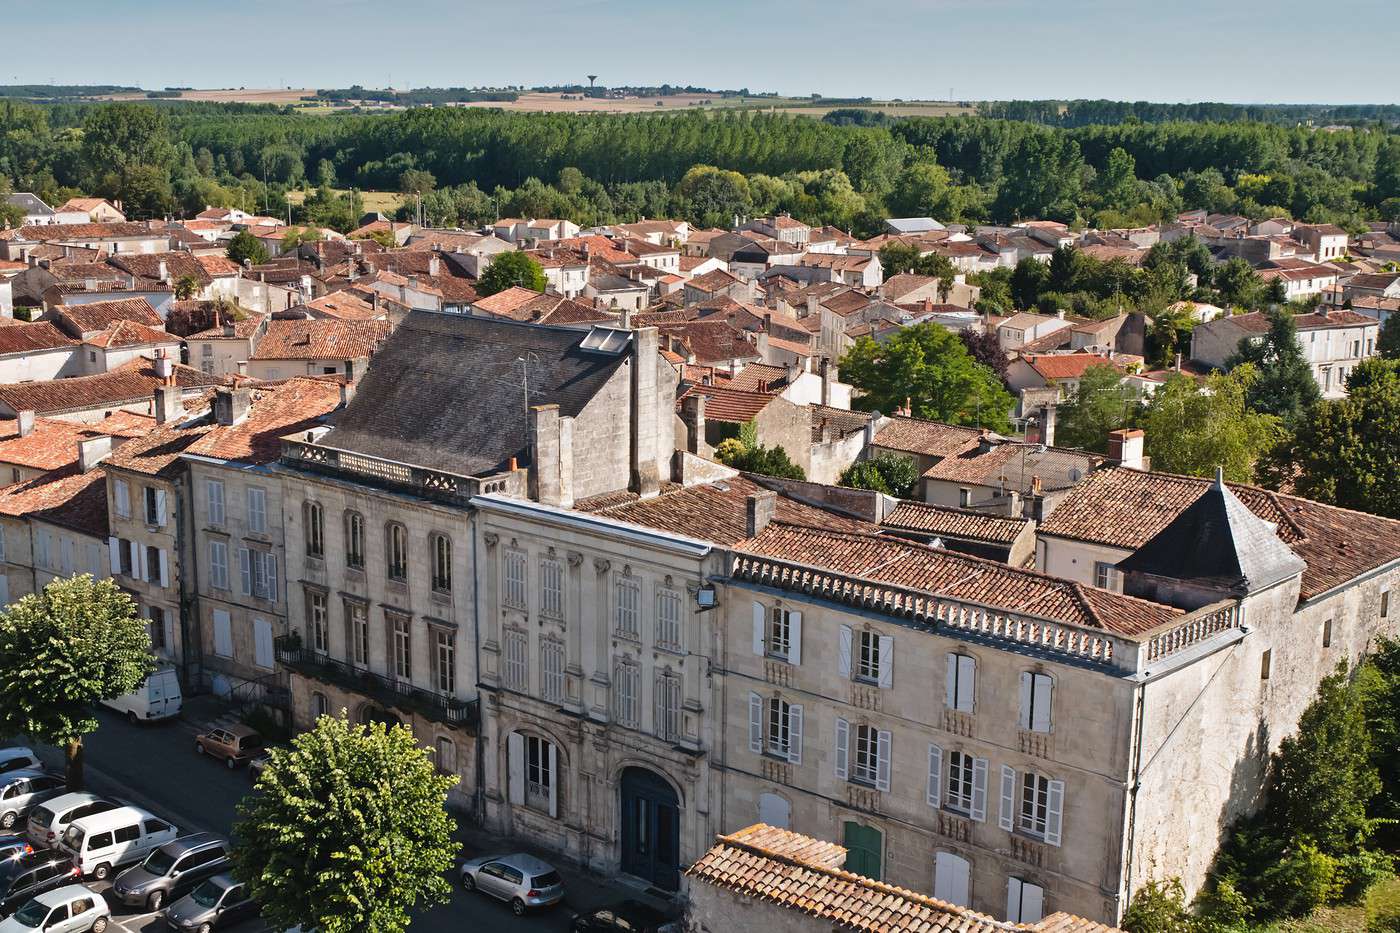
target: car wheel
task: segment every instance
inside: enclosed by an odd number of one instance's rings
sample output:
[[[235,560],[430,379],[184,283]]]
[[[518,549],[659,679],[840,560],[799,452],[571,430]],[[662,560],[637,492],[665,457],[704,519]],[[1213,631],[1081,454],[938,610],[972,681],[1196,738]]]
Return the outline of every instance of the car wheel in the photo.
[[[127,721],[133,726],[139,723],[139,719],[134,711],[128,711],[126,715]]]
[[[11,811],[0,816],[0,828],[9,829],[13,827],[17,820],[17,815],[15,812]]]
[[[165,895],[163,891],[153,891],[147,901],[149,911],[154,912],[159,911],[163,904]]]
[[[203,755],[207,754],[206,750],[202,742],[197,740],[195,744],[195,749],[198,754]]]
[[[104,933],[108,926],[108,918],[104,917],[99,917],[94,922],[90,929],[91,933]]]
[[[235,758],[233,756],[229,756],[225,762],[228,769],[232,770],[236,769],[237,765]]]
[[[523,916],[526,912],[526,906],[520,898],[513,898],[510,905],[513,913],[517,916]]]
[[[198,933],[212,933],[213,928],[212,924],[206,923],[201,925],[198,929]]]
[[[477,886],[473,876],[469,873],[463,873],[461,877],[461,883],[464,890],[470,892],[475,891]]]
[[[111,870],[110,864],[102,863],[95,867],[92,873],[92,878],[98,881],[104,881],[109,877]]]

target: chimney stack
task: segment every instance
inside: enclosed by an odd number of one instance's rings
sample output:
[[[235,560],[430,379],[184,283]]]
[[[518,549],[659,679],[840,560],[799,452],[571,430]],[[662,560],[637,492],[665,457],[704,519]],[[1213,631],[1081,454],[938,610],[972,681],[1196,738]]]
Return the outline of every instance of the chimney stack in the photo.
[[[831,369],[830,360],[825,357],[821,357],[819,364],[819,371],[821,382],[820,404],[826,407],[830,407],[831,384],[833,380]]]
[[[656,327],[644,327],[633,331],[632,340],[630,418],[631,437],[630,452],[631,466],[630,489],[644,498],[655,496],[660,488],[660,468],[657,462],[663,448],[668,459],[674,447],[674,439],[670,436],[663,445],[661,435],[662,427],[673,425],[672,402],[667,401],[665,417],[660,417],[658,373],[659,333]]]
[[[562,417],[557,403],[532,407],[529,412],[529,428],[531,447],[531,462],[529,468],[529,490],[532,497],[542,504],[570,509],[573,504],[572,418]]]
[[[1121,429],[1108,432],[1108,446],[1107,459],[1114,464],[1124,467],[1140,470],[1147,469],[1144,454],[1145,432],[1140,429]]]
[[[681,400],[681,419],[687,430],[687,450],[691,453],[700,456],[708,456],[710,449],[705,439],[706,431],[706,417],[705,413],[706,399],[705,394],[694,391]]]
[[[213,412],[217,423],[223,426],[230,426],[240,423],[247,415],[251,406],[251,390],[246,388],[217,387],[214,395]]]
[[[340,406],[342,409],[346,407],[354,396],[355,392],[355,385],[343,381],[340,385]]]
[[[36,412],[31,409],[20,410],[17,414],[17,432],[19,437],[26,437],[32,434],[35,426]]]
[[[109,435],[101,435],[78,441],[78,460],[80,472],[85,473],[89,472],[111,453],[113,445],[113,438]]]
[[[1052,404],[1043,404],[1037,410],[1035,426],[1033,432],[1028,432],[1027,440],[1031,442],[1041,444],[1048,447],[1054,446],[1056,419],[1056,406]]]
[[[748,495],[746,499],[746,537],[751,538],[755,537],[763,531],[775,516],[776,510],[777,495],[774,491],[765,489]]]
[[[176,386],[160,385],[154,390],[153,413],[157,424],[166,424],[176,420],[183,414],[182,391]]]
[[[158,279],[162,282],[169,282],[169,272],[167,262],[163,259],[159,261],[158,268]]]

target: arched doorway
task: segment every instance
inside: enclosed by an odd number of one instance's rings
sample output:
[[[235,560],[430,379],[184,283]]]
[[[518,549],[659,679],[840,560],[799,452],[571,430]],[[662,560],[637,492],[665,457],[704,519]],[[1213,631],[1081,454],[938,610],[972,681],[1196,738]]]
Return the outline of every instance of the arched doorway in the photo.
[[[652,771],[636,767],[624,769],[621,780],[621,866],[623,871],[644,879],[665,890],[677,890],[679,874],[679,801],[675,792],[664,778]]]

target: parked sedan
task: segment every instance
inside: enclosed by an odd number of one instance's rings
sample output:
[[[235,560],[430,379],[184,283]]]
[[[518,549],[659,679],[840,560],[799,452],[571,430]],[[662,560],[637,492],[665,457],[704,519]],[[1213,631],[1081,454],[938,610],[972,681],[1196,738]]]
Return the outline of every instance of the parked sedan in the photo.
[[[530,909],[555,905],[564,898],[564,888],[562,879],[556,870],[546,862],[528,854],[518,853],[510,855],[477,857],[464,862],[460,869],[461,883],[466,891],[479,890],[510,904],[512,910],[518,917]]]
[[[8,916],[21,906],[37,895],[75,881],[78,873],[67,853],[49,850],[25,854],[3,859],[0,863],[0,918]]]
[[[17,858],[33,852],[33,847],[27,839],[21,836],[13,835],[0,835],[0,865],[5,860]]]
[[[228,874],[219,874],[203,882],[187,896],[172,904],[162,913],[171,930],[208,932],[214,929],[232,925],[257,913],[257,906],[247,892],[246,886]]]
[[[223,759],[230,771],[259,754],[263,746],[262,737],[254,730],[242,724],[226,727],[217,727],[197,737],[195,741],[196,751],[200,754]]]
[[[9,830],[24,819],[32,807],[65,792],[65,782],[62,777],[32,770],[18,770],[0,776],[0,829]]]

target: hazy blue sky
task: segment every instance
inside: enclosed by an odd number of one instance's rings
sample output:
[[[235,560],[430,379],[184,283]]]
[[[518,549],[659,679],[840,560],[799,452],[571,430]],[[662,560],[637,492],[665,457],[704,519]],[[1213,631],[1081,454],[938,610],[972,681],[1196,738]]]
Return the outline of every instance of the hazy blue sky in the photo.
[[[945,98],[951,89],[959,99],[1099,97],[1169,101],[1398,102],[1400,87],[1392,69],[1400,35],[1395,0],[1355,0],[1339,8],[1298,0],[715,0],[680,2],[661,0],[319,0],[68,0],[62,3],[6,3],[0,13],[13,53],[0,69],[0,83],[97,83],[210,87],[496,85],[583,82],[585,73],[598,73],[602,84],[684,83],[842,96]]]

